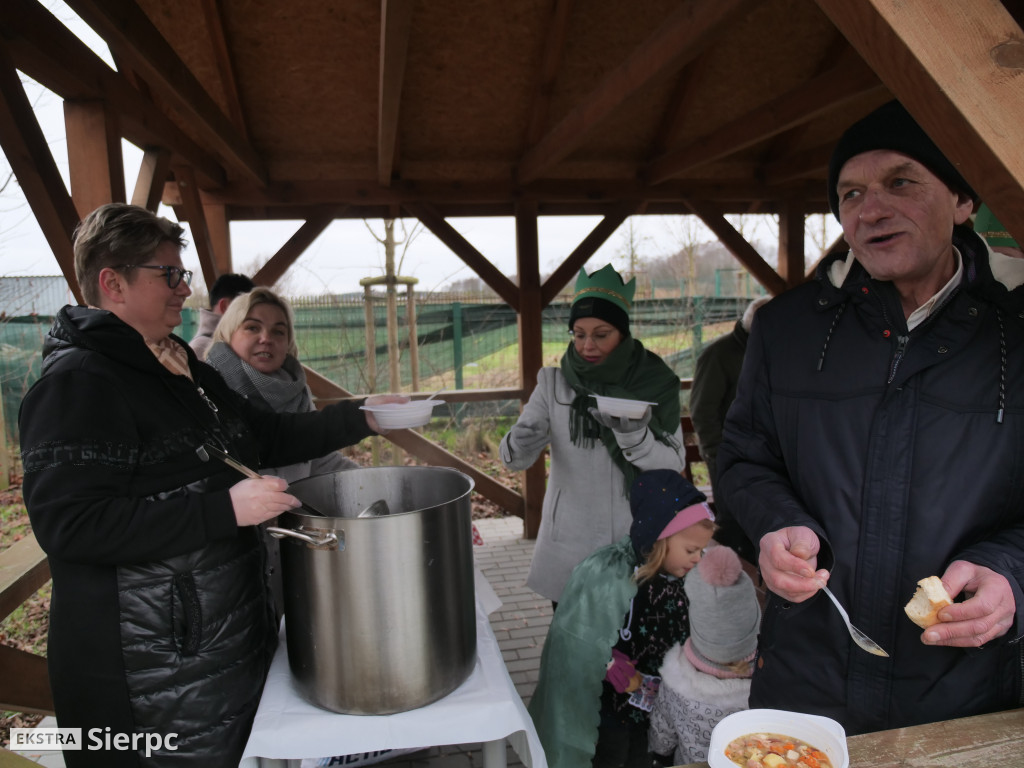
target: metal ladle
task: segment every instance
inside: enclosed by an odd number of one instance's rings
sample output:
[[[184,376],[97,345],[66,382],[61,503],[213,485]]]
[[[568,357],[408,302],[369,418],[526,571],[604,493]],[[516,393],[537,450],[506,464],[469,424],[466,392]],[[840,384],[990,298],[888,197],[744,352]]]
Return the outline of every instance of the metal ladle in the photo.
[[[263,476],[234,458],[229,454],[215,447],[208,443],[204,443],[197,451],[197,455],[203,460],[207,460],[208,456],[204,458],[203,453],[211,454],[226,464],[247,477],[255,479],[263,479]],[[299,499],[301,509],[314,516],[323,517],[329,516],[305,502]]]

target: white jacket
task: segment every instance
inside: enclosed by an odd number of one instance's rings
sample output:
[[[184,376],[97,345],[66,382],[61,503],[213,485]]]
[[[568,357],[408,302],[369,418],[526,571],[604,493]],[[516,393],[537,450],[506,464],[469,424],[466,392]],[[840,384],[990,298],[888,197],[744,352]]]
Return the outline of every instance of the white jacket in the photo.
[[[751,679],[747,678],[721,679],[696,669],[686,657],[682,645],[677,643],[666,655],[660,673],[662,679],[650,718],[649,750],[661,756],[674,749],[673,764],[678,765],[707,761],[712,729],[727,715],[747,709]]]
[[[615,542],[628,534],[632,519],[622,471],[614,464],[605,446],[599,441],[586,448],[573,444],[569,432],[569,407],[575,395],[559,368],[547,367],[540,370],[536,386],[516,423],[501,441],[500,454],[505,467],[522,471],[534,463],[550,444],[550,467],[540,526],[527,585],[542,596],[557,602],[574,567],[597,549]],[[680,471],[686,466],[681,427],[677,426],[672,447],[658,440],[649,429],[632,433],[614,433],[626,458],[640,471],[665,468]]]

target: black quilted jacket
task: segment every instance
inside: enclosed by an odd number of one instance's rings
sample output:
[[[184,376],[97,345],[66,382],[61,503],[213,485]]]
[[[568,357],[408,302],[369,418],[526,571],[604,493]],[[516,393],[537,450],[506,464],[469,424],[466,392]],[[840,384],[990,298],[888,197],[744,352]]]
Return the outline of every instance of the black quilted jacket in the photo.
[[[189,354],[194,383],[162,367],[136,331],[105,310],[65,307],[59,314],[44,346],[43,374],[23,400],[20,418],[25,500],[35,535],[48,555],[54,582],[48,656],[57,717],[61,727],[82,727],[85,745],[91,728],[104,740],[107,733],[175,733],[174,748],[146,757],[130,750],[64,752],[68,766],[156,765],[238,766],[276,639],[265,588],[262,550],[254,528],[237,528],[227,489],[242,477],[219,462],[200,460],[195,449],[211,440],[251,466],[282,465],[313,458],[370,434],[357,403],[344,403],[319,413],[280,415],[257,412],[226,386],[218,373]]]
[[[719,453],[719,493],[755,544],[768,532],[796,524],[811,527],[823,542],[818,566],[831,569],[830,587],[848,609],[852,622],[891,653],[889,660],[870,655],[853,646],[834,608],[823,593],[796,605],[772,595],[765,609],[750,706],[792,709],[832,716],[853,734],[941,720],[1020,706],[1022,671],[1019,640],[1024,629],[1024,288],[1009,289],[993,277],[985,245],[972,232],[958,228],[953,240],[963,256],[964,277],[955,293],[926,321],[909,333],[893,285],[872,280],[856,262],[837,286],[830,277],[835,260],[822,264],[817,280],[787,292],[759,310],[748,345],[737,398],[727,418],[724,442]],[[957,558],[989,567],[1009,579],[1016,599],[1017,621],[1007,634],[979,651],[925,646],[903,610],[921,577],[940,575]],[[1020,273],[1023,262],[1003,264]]]

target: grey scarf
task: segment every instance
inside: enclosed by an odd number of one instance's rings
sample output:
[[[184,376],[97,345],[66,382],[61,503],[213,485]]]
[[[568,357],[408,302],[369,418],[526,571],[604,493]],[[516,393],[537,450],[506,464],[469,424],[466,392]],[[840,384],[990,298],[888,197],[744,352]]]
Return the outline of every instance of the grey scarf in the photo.
[[[302,413],[312,410],[313,406],[307,385],[304,371],[298,361],[292,355],[287,355],[281,368],[270,374],[262,373],[240,358],[226,342],[217,342],[210,347],[206,362],[218,370],[230,387],[244,396],[261,409],[277,413]]]

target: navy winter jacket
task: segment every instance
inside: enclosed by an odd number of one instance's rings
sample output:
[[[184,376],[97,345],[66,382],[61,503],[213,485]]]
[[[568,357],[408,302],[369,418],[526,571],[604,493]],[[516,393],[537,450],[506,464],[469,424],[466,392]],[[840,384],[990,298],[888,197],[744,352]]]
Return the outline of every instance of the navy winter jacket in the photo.
[[[838,287],[829,278],[838,256],[820,266],[817,279],[785,293],[760,309],[753,327],[736,400],[729,413],[719,459],[719,492],[755,544],[767,533],[788,526],[808,526],[822,539],[819,567],[831,569],[830,587],[849,610],[851,620],[892,655],[888,659],[872,656],[854,646],[825,594],[795,605],[771,595],[764,614],[750,705],[812,712],[838,719],[852,734],[953,718],[1021,706],[1021,638],[1024,622],[1024,288],[1009,290],[992,276],[987,246],[969,230],[957,227],[953,240],[963,259],[964,278],[955,293],[932,316],[910,333],[892,283],[873,281],[855,261]],[[979,650],[926,646],[903,610],[919,579],[943,573],[958,558],[985,566],[1008,578],[1017,603],[1017,621],[1007,634]]]

